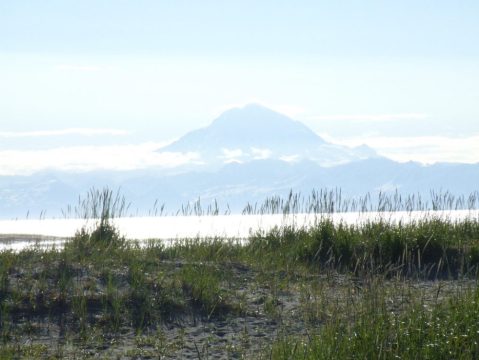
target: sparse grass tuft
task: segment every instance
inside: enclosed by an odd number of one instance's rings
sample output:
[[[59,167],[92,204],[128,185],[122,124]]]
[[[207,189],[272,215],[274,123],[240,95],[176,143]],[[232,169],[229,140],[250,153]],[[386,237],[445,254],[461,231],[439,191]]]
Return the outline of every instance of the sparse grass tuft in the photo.
[[[330,320],[313,334],[306,338],[283,337],[274,343],[269,351],[269,355],[275,359],[407,359],[476,359],[479,355],[479,324],[478,320],[479,306],[479,290],[475,290],[463,292],[436,306],[429,306],[417,298],[401,312],[391,311],[387,298],[381,288],[375,290],[370,295],[374,300],[368,299],[360,304],[359,308],[348,311],[355,318],[351,321]]]

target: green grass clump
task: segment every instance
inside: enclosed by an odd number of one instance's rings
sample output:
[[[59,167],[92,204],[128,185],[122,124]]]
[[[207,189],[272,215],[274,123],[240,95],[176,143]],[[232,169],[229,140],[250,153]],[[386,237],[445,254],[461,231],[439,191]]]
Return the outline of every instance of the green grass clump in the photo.
[[[225,278],[225,272],[210,265],[209,264],[188,264],[182,268],[179,277],[181,280],[183,292],[188,297],[191,304],[203,311],[210,317],[214,315],[219,316],[226,314],[232,310],[231,306],[227,301],[227,292],[221,285],[222,278]]]
[[[78,231],[71,241],[65,244],[65,251],[72,255],[82,259],[93,256],[102,256],[109,255],[113,252],[123,249],[126,245],[126,239],[120,235],[116,228],[108,222],[101,222],[94,230],[89,231],[84,227]]]
[[[93,256],[102,256],[113,251],[121,250],[126,244],[126,239],[120,235],[117,229],[112,223],[112,219],[116,216],[120,216],[124,213],[125,203],[124,198],[120,197],[117,192],[116,197],[110,189],[106,188],[100,191],[92,189],[84,200],[80,201],[82,205],[82,216],[86,219],[94,222],[93,229],[89,229],[86,225],[79,230],[75,235],[72,240],[65,245],[65,250],[75,257],[83,258]]]
[[[386,222],[371,222],[361,226],[340,224],[336,225],[329,220],[323,220],[311,229],[277,228],[265,235],[254,235],[246,249],[253,256],[262,256],[273,265],[282,267],[303,264],[311,268],[328,268],[343,271],[351,271],[357,274],[372,273],[387,273],[391,275],[416,276],[427,278],[473,276],[477,273],[479,264],[479,223],[475,221],[452,222],[432,219],[409,224],[393,224]]]

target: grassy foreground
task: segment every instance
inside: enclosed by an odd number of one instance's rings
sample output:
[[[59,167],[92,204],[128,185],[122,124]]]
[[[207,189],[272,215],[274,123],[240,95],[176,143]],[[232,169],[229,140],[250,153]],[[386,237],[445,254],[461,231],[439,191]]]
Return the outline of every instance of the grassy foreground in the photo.
[[[326,219],[311,229],[282,228],[266,234],[254,234],[246,245],[220,239],[188,240],[168,248],[153,240],[146,248],[127,241],[103,218],[92,232],[83,229],[61,250],[28,249],[17,253],[0,252],[0,358],[77,358],[167,358],[350,359],[479,359],[479,291],[477,285],[479,262],[479,221],[450,222],[437,220],[426,220],[411,224],[394,225],[380,222],[357,226],[335,225]]]

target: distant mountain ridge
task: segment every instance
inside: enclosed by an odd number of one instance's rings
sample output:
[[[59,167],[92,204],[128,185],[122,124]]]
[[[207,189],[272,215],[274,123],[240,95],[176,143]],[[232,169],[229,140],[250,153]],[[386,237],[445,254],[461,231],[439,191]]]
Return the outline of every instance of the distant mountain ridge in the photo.
[[[173,152],[198,152],[206,164],[237,162],[244,162],[269,158],[290,161],[311,160],[323,166],[330,166],[377,156],[376,152],[365,145],[358,148],[353,148],[332,144],[327,142],[305,125],[288,117],[257,104],[249,104],[242,108],[231,109],[223,113],[208,126],[188,133],[173,143],[159,150]]]
[[[374,150],[366,146],[351,148],[328,143],[303,124],[258,105],[249,105],[243,108],[229,110],[216,119],[210,126],[190,132],[173,143],[158,150],[162,152],[197,152],[201,154],[200,165],[187,165],[171,169],[162,167],[128,171],[93,171],[79,174],[65,171],[44,171],[28,176],[0,176],[0,218],[27,217],[36,218],[46,210],[46,216],[63,216],[62,209],[67,211],[66,216],[74,216],[72,210],[78,202],[78,195],[85,195],[91,187],[118,189],[132,205],[130,214],[148,215],[155,205],[164,203],[170,213],[180,209],[182,205],[193,202],[200,197],[204,205],[216,200],[225,207],[227,203],[233,212],[240,212],[247,203],[259,203],[271,196],[287,196],[290,190],[307,196],[314,189],[340,189],[345,198],[353,198],[370,193],[373,200],[380,192],[419,196],[425,199],[430,198],[430,191],[446,191],[458,195],[468,195],[479,190],[479,164],[452,164],[440,163],[428,166],[415,162],[399,163],[377,155]]]
[[[216,199],[225,208],[227,203],[233,212],[240,212],[247,203],[260,203],[266,198],[272,196],[287,196],[290,190],[308,196],[313,189],[341,189],[344,199],[362,196],[369,192],[373,201],[379,192],[418,196],[429,200],[431,191],[448,191],[456,195],[468,195],[479,190],[479,164],[438,164],[426,166],[413,162],[399,163],[383,158],[377,158],[353,162],[333,167],[322,167],[311,161],[291,163],[273,159],[257,160],[242,164],[236,163],[227,164],[217,171],[194,171],[171,175],[166,175],[161,172],[153,170],[138,172],[115,172],[107,171],[77,174],[53,172],[24,177],[0,177],[0,218],[25,217],[29,210],[31,218],[37,218],[40,212],[47,210],[46,216],[62,216],[61,209],[66,209],[70,205],[75,206],[79,195],[83,195],[92,187],[100,188],[107,186],[113,189],[121,188],[121,192],[132,205],[130,209],[133,214],[146,215],[154,207],[154,203],[165,204],[170,213],[180,209],[182,205],[201,199],[203,204],[209,204]]]

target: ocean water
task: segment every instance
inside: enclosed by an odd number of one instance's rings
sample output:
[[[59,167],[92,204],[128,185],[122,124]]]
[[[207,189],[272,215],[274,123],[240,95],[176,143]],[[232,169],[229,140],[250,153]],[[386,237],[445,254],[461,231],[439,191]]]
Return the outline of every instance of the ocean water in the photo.
[[[406,223],[434,218],[455,221],[459,221],[467,219],[479,220],[479,210],[452,210],[448,211],[378,212],[356,212],[325,214],[308,214],[240,215],[192,216],[125,217],[112,219],[112,222],[127,239],[137,240],[142,244],[147,244],[148,240],[155,239],[169,245],[182,239],[205,238],[213,238],[236,239],[242,241],[246,240],[252,233],[269,231],[276,227],[291,226],[299,228],[307,228],[313,226],[323,219],[329,219],[335,223],[360,224],[372,221],[386,221],[392,223]],[[47,247],[61,247],[66,240],[71,237],[82,227],[93,228],[98,221],[94,219],[44,219],[40,220],[0,220],[0,251],[11,249],[17,251],[33,245]]]

